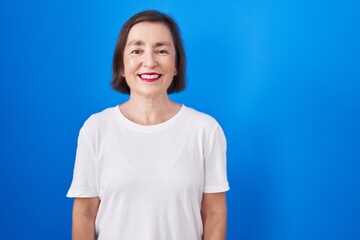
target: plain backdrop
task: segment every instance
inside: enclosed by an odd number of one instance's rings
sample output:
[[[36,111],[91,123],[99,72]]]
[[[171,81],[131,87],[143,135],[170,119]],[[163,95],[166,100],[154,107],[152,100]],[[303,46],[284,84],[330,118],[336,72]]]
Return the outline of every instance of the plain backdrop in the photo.
[[[71,238],[71,216],[72,200],[64,197],[71,182],[78,132],[84,121],[93,113],[125,101],[127,97],[110,89],[112,55],[118,33],[123,23],[136,12],[148,9],[157,9],[173,16],[180,26],[188,58],[187,89],[182,93],[171,96],[174,100],[214,116],[224,128],[228,142],[228,173],[231,189],[228,193],[228,240],[302,240],[335,239],[360,240],[360,2],[356,0],[304,0],[198,1],[140,0],[134,1],[96,0],[0,0],[0,196],[0,239],[62,240]]]

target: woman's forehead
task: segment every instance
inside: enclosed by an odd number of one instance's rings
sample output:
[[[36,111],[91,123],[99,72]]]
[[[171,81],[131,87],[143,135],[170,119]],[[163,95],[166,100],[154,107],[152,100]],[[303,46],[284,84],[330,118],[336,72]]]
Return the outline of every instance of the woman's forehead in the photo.
[[[127,40],[127,45],[146,45],[150,43],[158,45],[173,45],[173,38],[170,30],[166,24],[159,22],[142,22],[136,24],[130,29]]]

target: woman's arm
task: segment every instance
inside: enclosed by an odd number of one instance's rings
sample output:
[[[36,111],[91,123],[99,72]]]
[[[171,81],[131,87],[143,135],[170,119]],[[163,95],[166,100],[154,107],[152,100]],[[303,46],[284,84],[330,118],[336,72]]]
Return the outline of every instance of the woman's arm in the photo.
[[[97,214],[100,201],[96,196],[95,198],[74,198],[73,211],[72,236],[72,240],[95,240],[95,221]]]
[[[220,193],[204,193],[203,195],[201,211],[202,218],[204,231],[203,240],[226,240],[226,222],[227,214],[226,199],[226,195],[225,191]]]

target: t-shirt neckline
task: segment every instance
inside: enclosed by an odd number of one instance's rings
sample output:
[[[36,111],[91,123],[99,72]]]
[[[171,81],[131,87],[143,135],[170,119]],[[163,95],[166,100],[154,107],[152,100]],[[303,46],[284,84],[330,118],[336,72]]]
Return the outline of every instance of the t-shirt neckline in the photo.
[[[158,124],[152,125],[142,125],[134,122],[130,120],[123,114],[119,108],[119,104],[114,107],[113,106],[113,111],[117,119],[125,126],[131,130],[139,132],[148,133],[158,132],[166,129],[171,126],[175,124],[181,116],[183,116],[186,111],[187,107],[186,106],[182,104],[180,109],[173,117],[166,121]]]

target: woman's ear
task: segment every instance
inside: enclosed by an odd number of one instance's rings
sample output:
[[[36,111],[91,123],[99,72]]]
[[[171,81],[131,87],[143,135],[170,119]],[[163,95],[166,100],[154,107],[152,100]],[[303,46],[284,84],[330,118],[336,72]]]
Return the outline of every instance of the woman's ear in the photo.
[[[178,75],[177,74],[177,69],[175,68],[174,72],[174,76]]]

